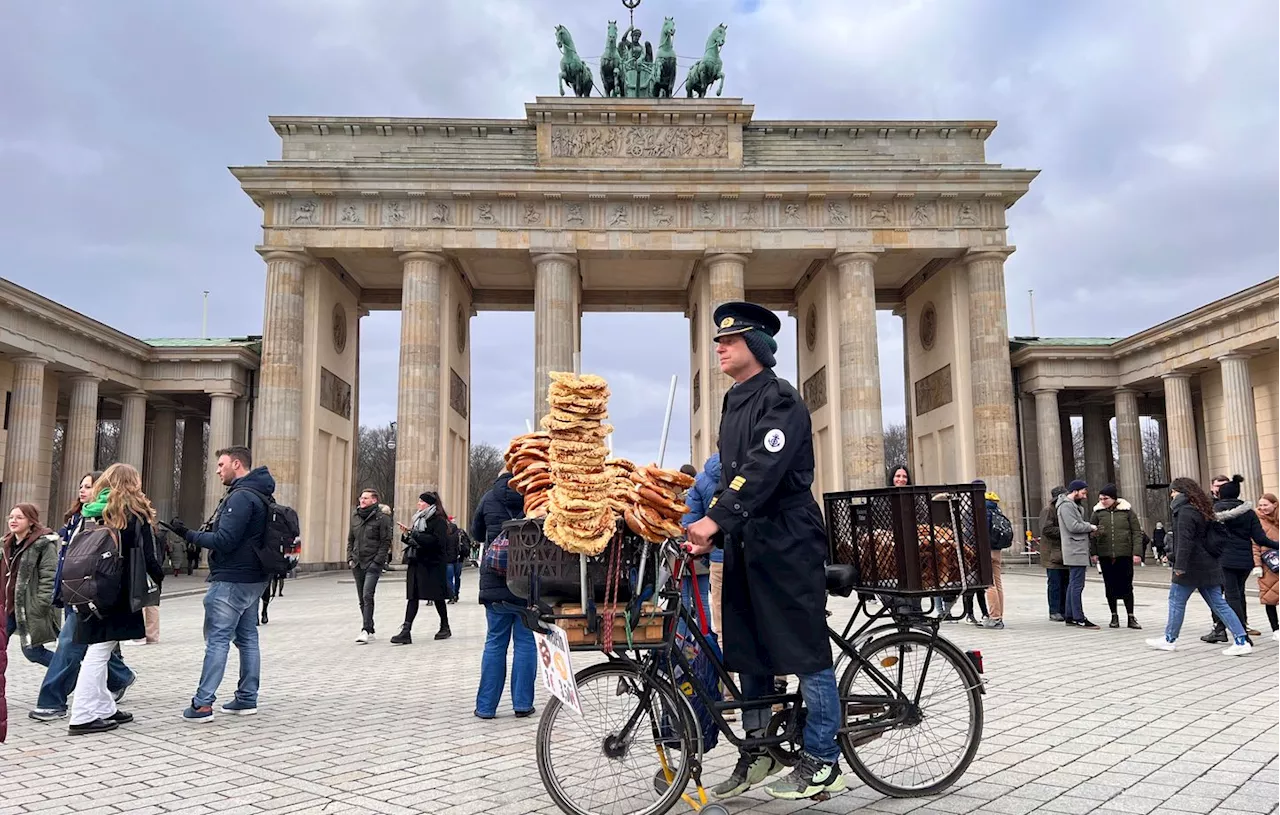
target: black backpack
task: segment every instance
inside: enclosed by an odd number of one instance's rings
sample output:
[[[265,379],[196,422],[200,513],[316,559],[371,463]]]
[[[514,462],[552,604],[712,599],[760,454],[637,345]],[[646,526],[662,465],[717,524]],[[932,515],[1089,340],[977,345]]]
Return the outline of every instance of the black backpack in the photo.
[[[1014,534],[1011,522],[998,507],[989,510],[989,528],[990,548],[994,551],[1007,549],[1012,546]]]
[[[288,557],[300,550],[300,525],[296,511],[290,507],[276,503],[273,498],[249,487],[240,487],[259,499],[263,504],[266,514],[265,528],[260,544],[254,550],[264,573],[269,577],[282,577],[288,575],[293,568]]]
[[[60,594],[63,604],[85,617],[91,616],[101,619],[106,611],[115,606],[119,600],[123,586],[124,567],[119,532],[102,524],[97,519],[85,519],[82,526],[75,534],[68,545],[62,568]]]
[[[451,521],[447,521],[447,530],[444,548],[444,562],[447,564],[455,563],[460,559],[461,551],[460,529],[456,524]]]

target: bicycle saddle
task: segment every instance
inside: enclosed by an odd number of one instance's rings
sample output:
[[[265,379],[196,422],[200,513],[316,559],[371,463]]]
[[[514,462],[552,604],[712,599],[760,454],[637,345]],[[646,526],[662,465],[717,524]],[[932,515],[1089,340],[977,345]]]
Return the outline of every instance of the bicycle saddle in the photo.
[[[826,589],[829,593],[845,597],[850,596],[853,592],[857,577],[857,571],[853,565],[826,565],[825,574]]]

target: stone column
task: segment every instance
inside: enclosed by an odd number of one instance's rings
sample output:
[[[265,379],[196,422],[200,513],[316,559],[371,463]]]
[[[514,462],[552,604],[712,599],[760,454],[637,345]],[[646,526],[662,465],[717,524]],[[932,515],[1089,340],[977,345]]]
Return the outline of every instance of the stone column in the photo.
[[[180,478],[180,490],[178,514],[192,529],[197,527],[207,518],[203,513],[205,473],[205,459],[203,450],[204,434],[204,422],[202,417],[190,413],[184,419],[183,448]],[[216,480],[216,476],[209,474],[208,479]]]
[[[9,411],[9,422],[0,503],[6,518],[10,509],[18,503],[38,501],[47,494],[48,484],[40,485],[40,456],[43,400],[46,361],[33,356],[24,356],[13,360],[14,372]],[[39,505],[40,511],[52,518],[53,508]],[[6,526],[3,533],[9,534]]]
[[[707,265],[709,299],[704,320],[710,322],[716,308],[728,302],[744,301],[745,297],[745,269],[747,258],[739,254],[715,252],[708,252],[704,261]],[[711,434],[709,449],[715,450],[719,433],[724,397],[733,383],[732,379],[720,371],[715,342],[708,342],[704,351],[708,355],[705,370],[708,386],[708,405]],[[711,328],[710,332],[713,336],[716,328]]]
[[[407,524],[416,510],[417,496],[425,490],[438,488],[440,473],[441,372],[440,313],[443,256],[424,252],[413,252],[400,255],[403,266],[402,315],[397,421],[394,510],[399,521]]]
[[[155,412],[152,451],[147,491],[159,519],[166,522],[174,516],[173,498],[175,481],[176,413],[174,408],[166,406],[158,406]]]
[[[876,317],[874,265],[878,255],[868,252],[838,253],[833,259],[837,277],[839,328],[839,377],[843,481],[842,491],[881,487],[885,483],[884,438]]]
[[[100,380],[95,377],[86,375],[73,377],[64,442],[62,474],[61,497],[68,504],[76,498],[80,483],[84,476],[94,469],[98,420],[98,393]]]
[[[1068,480],[1064,471],[1062,429],[1062,424],[1058,404],[1058,388],[1045,388],[1034,391],[1036,410],[1037,444],[1039,452],[1042,489],[1045,494],[1032,497],[1041,501],[1048,501],[1050,490],[1056,486],[1065,486]]]
[[[1064,486],[1076,477],[1076,468],[1074,438],[1074,432],[1072,424],[1072,416],[1066,412],[1060,415],[1060,430],[1064,479],[1062,486]],[[1056,485],[1048,485],[1050,489]]]
[[[1083,426],[1085,459],[1084,463],[1085,479],[1089,486],[1091,494],[1096,496],[1098,490],[1107,483],[1107,462],[1111,455],[1109,428],[1102,405],[1086,405],[1083,411]]]
[[[1138,403],[1138,392],[1127,388],[1116,389],[1117,436],[1119,449],[1119,480],[1118,485],[1120,496],[1128,500],[1140,521],[1145,517],[1145,472],[1143,460],[1142,439]]]
[[[141,472],[143,464],[145,437],[146,393],[139,391],[125,393],[122,403],[122,413],[118,460],[123,463],[130,464]]]
[[[971,380],[976,475],[1001,496],[1004,514],[1014,522],[1016,540],[1021,540],[1023,510],[1019,488],[1017,439],[1003,267],[1010,250],[970,250],[965,259],[968,266]]]
[[[535,315],[535,378],[533,418],[536,430],[542,417],[548,413],[547,397],[551,371],[573,371],[574,355],[577,348],[579,314],[578,307],[578,271],[576,258],[564,254],[549,253],[534,255],[535,279],[534,311]]]
[[[1181,477],[1187,477],[1199,482],[1201,478],[1199,452],[1190,381],[1191,373],[1174,372],[1163,375],[1166,409],[1166,424],[1168,432],[1168,472],[1171,480]]]
[[[906,317],[906,307],[903,303],[894,313],[901,318],[903,334],[903,373],[906,435],[907,463],[909,470],[914,477],[916,473],[916,465],[914,443],[914,402],[913,383],[910,364],[910,345],[909,326]],[[887,466],[894,466],[891,462]]]
[[[211,515],[226,492],[226,488],[216,476],[217,451],[231,446],[233,437],[235,393],[212,393],[210,397],[211,405],[207,454],[205,458],[205,479],[204,512],[206,518]]]
[[[302,413],[304,308],[304,273],[309,257],[301,252],[269,251],[264,253],[267,266],[263,336],[254,432],[255,461],[269,467],[276,483],[275,497],[282,505],[297,506],[300,495],[300,469]]]
[[[1221,368],[1224,399],[1224,415],[1228,468],[1227,475],[1240,474],[1245,478],[1241,491],[1241,499],[1254,502],[1263,492],[1262,473],[1255,403],[1248,357],[1242,354],[1229,354],[1218,358]]]

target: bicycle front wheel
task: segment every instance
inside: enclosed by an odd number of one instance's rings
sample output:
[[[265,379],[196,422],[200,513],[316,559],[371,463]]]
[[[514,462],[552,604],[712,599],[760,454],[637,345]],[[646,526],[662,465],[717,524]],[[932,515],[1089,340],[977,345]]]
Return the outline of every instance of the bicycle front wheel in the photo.
[[[537,734],[537,764],[544,787],[561,810],[572,815],[663,815],[680,799],[689,781],[699,739],[696,722],[688,712],[688,705],[666,681],[642,675],[635,668],[616,663],[606,663],[586,668],[576,674],[582,717],[553,698],[544,710]],[[654,783],[660,777],[666,784]]]
[[[967,769],[979,746],[983,724],[983,706],[980,686],[965,665],[966,656],[949,641],[916,630],[894,632],[866,644],[860,651],[863,660],[850,665],[842,676],[839,688],[845,715],[845,726],[854,728],[839,735],[842,751],[858,778],[875,790],[891,797],[911,797],[935,794],[952,785]],[[886,690],[868,674],[872,670],[907,699],[906,706],[847,701],[849,696],[886,697]],[[895,724],[874,725],[875,720],[884,721],[894,709],[902,712]]]

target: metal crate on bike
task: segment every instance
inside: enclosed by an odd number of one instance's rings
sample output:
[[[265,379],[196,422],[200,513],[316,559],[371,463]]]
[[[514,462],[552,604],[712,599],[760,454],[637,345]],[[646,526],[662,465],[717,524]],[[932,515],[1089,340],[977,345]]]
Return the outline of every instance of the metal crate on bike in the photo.
[[[917,596],[954,596],[992,585],[992,568],[983,485],[960,485],[892,487],[824,494],[825,514],[831,563],[855,568],[855,589],[879,594]]]

